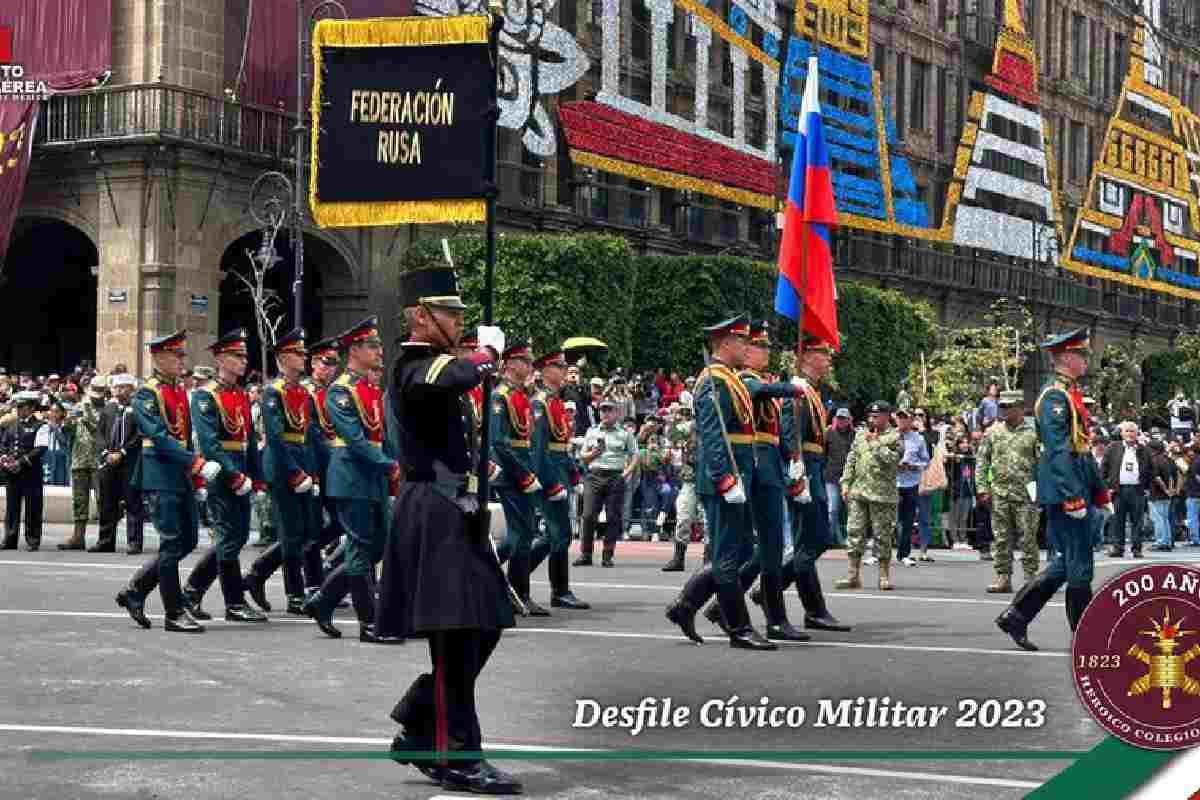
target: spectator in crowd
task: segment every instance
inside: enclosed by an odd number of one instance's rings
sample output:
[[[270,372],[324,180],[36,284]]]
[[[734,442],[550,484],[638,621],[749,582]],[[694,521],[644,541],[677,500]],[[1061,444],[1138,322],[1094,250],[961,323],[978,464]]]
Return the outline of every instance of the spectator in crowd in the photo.
[[[846,533],[842,518],[844,506],[840,491],[840,484],[848,455],[856,434],[850,410],[844,406],[837,409],[832,422],[826,433],[827,452],[824,473],[829,509],[830,528],[840,545],[844,545],[846,541]]]
[[[1168,446],[1168,455],[1175,467],[1175,483],[1170,506],[1170,522],[1173,540],[1183,534],[1186,539],[1186,525],[1187,521],[1186,506],[1186,497],[1183,487],[1185,482],[1189,464],[1184,447],[1179,441],[1172,441]]]
[[[126,516],[127,552],[132,555],[140,554],[142,547],[143,507],[141,490],[132,478],[140,454],[142,441],[130,403],[137,382],[131,374],[120,374],[111,378],[113,400],[101,411],[100,425],[103,466],[98,477],[100,488],[100,520],[99,539],[88,552],[115,552],[116,529],[123,512]]]
[[[1111,541],[1112,515],[1104,508],[1097,508],[1098,526],[1095,534],[1095,538],[1098,543],[1107,543]],[[1097,474],[1103,475],[1103,468],[1104,458],[1110,443],[1106,437],[1100,434],[1095,434],[1092,439],[1091,450],[1096,464]],[[1056,542],[1046,541],[1047,561],[1052,560],[1056,547]]]
[[[988,383],[985,395],[980,402],[977,412],[977,429],[984,429],[998,418],[999,414],[998,398],[1000,389],[999,383],[994,380]]]
[[[959,542],[965,542],[969,537],[969,522],[973,508],[976,494],[975,469],[975,460],[969,436],[964,435],[955,440],[955,451],[946,455],[946,470],[952,502],[951,521],[950,528],[946,531],[947,543],[953,547],[956,537]],[[960,419],[955,426],[962,424]]]
[[[660,398],[664,397],[669,393],[670,383],[663,368],[658,368],[653,379]]]
[[[1149,490],[1149,508],[1155,536],[1154,551],[1169,551],[1173,549],[1173,533],[1170,522],[1169,506],[1176,489],[1176,467],[1167,454],[1164,442],[1160,439],[1152,439],[1149,445],[1151,457],[1151,478]]]
[[[660,489],[659,484],[661,470],[665,467],[666,448],[661,435],[662,426],[658,417],[652,415],[643,423],[638,435],[640,483],[639,493],[641,508],[641,524],[643,537],[648,538],[657,532],[656,520],[659,512]]]
[[[88,384],[87,397],[75,406],[70,413],[67,424],[73,437],[70,467],[72,492],[74,532],[66,541],[58,545],[58,550],[84,550],[86,528],[89,517],[92,491],[101,453],[104,449],[104,441],[101,437],[99,425],[100,413],[106,401],[104,390],[96,385],[97,379]]]
[[[602,399],[597,403],[602,422],[587,431],[581,457],[588,470],[585,482],[583,517],[581,528],[581,554],[573,566],[584,567],[593,565],[594,533],[600,510],[604,510],[607,525],[603,548],[602,566],[612,567],[616,543],[622,531],[622,508],[626,482],[630,480],[636,467],[638,455],[636,436],[618,424],[618,408],[611,399]]]
[[[622,502],[622,516],[623,526],[622,535],[628,535],[631,531],[633,520],[633,501],[641,483],[641,468],[640,459],[635,459],[631,473],[625,480]],[[626,416],[621,423],[625,431],[636,440],[638,431],[635,417]],[[644,529],[641,534],[645,535]]]
[[[582,405],[577,408],[576,417],[576,431],[585,433],[600,423],[601,417],[599,410],[599,404],[604,399],[605,381],[599,377],[593,377],[589,383],[589,396]]]
[[[1200,547],[1200,454],[1195,447],[1187,447],[1188,466],[1184,486],[1184,492],[1186,499],[1189,540],[1189,544],[1194,547]]]
[[[42,460],[44,485],[57,486],[68,486],[70,475],[71,434],[64,424],[66,420],[66,411],[61,402],[55,400],[51,404],[45,416],[46,434],[48,442]]]
[[[917,495],[917,523],[921,553],[916,560],[932,562],[932,557],[928,556],[928,547],[932,540],[932,513],[934,493],[926,489],[926,476],[923,471]],[[924,441],[932,464],[941,437],[938,431],[934,429],[924,409],[916,408],[913,413],[913,426],[915,431],[920,434]],[[938,464],[939,472],[939,480],[944,478],[944,462]]]
[[[636,375],[633,378],[632,391],[635,403],[637,421],[639,425],[643,425],[647,420],[655,415],[659,408],[659,396],[652,379],[648,376],[644,377]]]
[[[636,436],[636,416],[637,410],[635,401],[624,376],[616,374],[610,381],[606,396],[613,400],[617,407],[622,420],[633,419],[635,427],[634,433]]]
[[[1183,390],[1178,390],[1175,396],[1167,405],[1170,416],[1170,425],[1172,433],[1176,439],[1186,441],[1190,438],[1194,428],[1195,416],[1194,406],[1186,399]]]
[[[573,401],[577,409],[587,398],[587,393],[585,388],[580,381],[580,368],[576,365],[572,365],[567,368],[567,372],[564,384],[561,390],[561,395],[565,403],[569,401]]]
[[[930,456],[923,437],[913,429],[913,421],[910,409],[897,408],[895,415],[896,425],[905,448],[897,469],[896,484],[899,494],[899,502],[897,510],[899,539],[897,545],[897,561],[906,566],[917,566],[917,561],[911,557],[912,535],[917,508],[918,490],[921,474],[929,464]]]
[[[1149,450],[1139,442],[1139,429],[1136,423],[1126,419],[1119,426],[1121,441],[1113,444],[1107,450],[1100,475],[1114,497],[1115,512],[1112,525],[1112,544],[1108,554],[1113,557],[1123,557],[1127,522],[1131,525],[1130,536],[1131,551],[1134,558],[1140,558],[1142,554],[1142,521],[1145,499],[1149,491],[1153,474]]]
[[[694,390],[696,379],[694,376],[688,376],[684,382],[684,388],[680,395],[679,400],[680,405],[692,409],[694,406]]]

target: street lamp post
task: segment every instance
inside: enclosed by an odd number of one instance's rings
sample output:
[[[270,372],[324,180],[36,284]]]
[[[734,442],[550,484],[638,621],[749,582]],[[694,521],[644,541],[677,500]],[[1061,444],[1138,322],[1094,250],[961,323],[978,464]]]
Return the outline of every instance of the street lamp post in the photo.
[[[295,326],[303,326],[304,279],[303,221],[305,216],[304,192],[306,185],[304,178],[304,139],[308,129],[305,124],[304,93],[308,73],[307,42],[313,24],[324,12],[337,10],[343,20],[349,17],[345,8],[338,0],[321,0],[307,16],[304,11],[310,0],[297,0],[297,74],[295,143],[294,148],[295,164],[293,188],[293,209],[291,232],[294,262],[293,301],[294,305],[293,322]]]

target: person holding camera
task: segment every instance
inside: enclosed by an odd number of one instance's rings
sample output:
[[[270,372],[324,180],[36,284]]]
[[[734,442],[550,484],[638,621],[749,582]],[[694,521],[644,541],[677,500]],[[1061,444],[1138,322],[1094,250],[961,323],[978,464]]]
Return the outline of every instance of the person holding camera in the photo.
[[[573,564],[578,567],[592,566],[595,528],[600,508],[605,510],[607,524],[602,553],[602,567],[612,567],[616,542],[622,530],[622,508],[626,483],[636,468],[639,451],[635,436],[618,423],[620,412],[617,404],[610,398],[604,398],[598,405],[602,421],[588,430],[581,455],[582,461],[589,468],[585,483],[583,517],[581,535],[581,555]]]

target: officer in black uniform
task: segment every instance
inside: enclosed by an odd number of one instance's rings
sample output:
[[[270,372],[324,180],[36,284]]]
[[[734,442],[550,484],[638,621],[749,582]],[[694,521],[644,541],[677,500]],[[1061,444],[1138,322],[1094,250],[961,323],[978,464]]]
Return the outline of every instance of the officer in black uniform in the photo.
[[[393,751],[430,752],[430,758],[404,759],[445,787],[491,794],[517,794],[523,790],[518,780],[481,760],[438,762],[433,753],[482,750],[482,736],[475,706],[476,681],[505,629],[515,623],[504,579],[489,539],[486,506],[482,512],[472,469],[478,462],[469,425],[468,392],[496,369],[497,354],[504,351],[503,334],[490,326],[481,327],[478,338],[484,347],[463,358],[452,355],[461,335],[464,313],[452,270],[436,268],[411,271],[401,277],[401,298],[410,335],[394,367],[389,388],[391,410],[401,429],[405,479],[396,501],[385,553],[376,624],[380,635],[428,638],[434,670],[418,677],[390,715],[404,728],[392,744]]]
[[[25,536],[27,548],[32,553],[40,548],[43,517],[43,479],[42,456],[49,444],[49,430],[42,431],[44,424],[34,413],[40,399],[35,391],[21,391],[16,396],[17,418],[0,429],[0,468],[7,480],[5,534],[2,550],[14,550],[18,549],[18,535],[23,509],[25,514]]]

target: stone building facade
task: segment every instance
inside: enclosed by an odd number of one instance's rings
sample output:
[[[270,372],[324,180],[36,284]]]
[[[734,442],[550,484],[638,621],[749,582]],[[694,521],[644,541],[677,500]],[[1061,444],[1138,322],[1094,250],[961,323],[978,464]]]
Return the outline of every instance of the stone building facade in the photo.
[[[12,353],[13,366],[47,370],[72,366],[61,359],[94,357],[102,370],[120,361],[146,372],[145,340],[168,330],[188,328],[193,358],[225,327],[253,321],[228,272],[260,246],[261,231],[248,212],[250,186],[266,170],[292,174],[293,119],[283,109],[249,107],[226,96],[229,1],[112,0],[113,74],[105,88],[50,99],[42,110],[31,171],[14,238],[40,236],[8,270],[51,270],[36,255],[51,238],[75,237],[94,250],[94,264],[80,256],[76,310],[87,319],[94,296],[97,333],[93,353],[80,346]],[[573,165],[561,141],[554,155],[534,155],[515,130],[500,131],[501,225],[510,233],[600,231],[623,234],[640,252],[734,253],[772,259],[776,237],[774,213]],[[838,270],[847,276],[904,288],[933,301],[947,322],[970,319],[983,306],[980,296],[1026,296],[1044,327],[1090,324],[1101,338],[1140,333],[1165,346],[1177,330],[1200,322],[1195,302],[1061,272],[1042,260],[959,252],[896,236],[843,228],[835,240]],[[870,0],[869,56],[895,121],[896,149],[911,163],[917,192],[931,219],[941,219],[971,90],[983,85],[1004,13],[1004,0]],[[1041,99],[1067,229],[1073,222],[1120,90],[1136,22],[1132,4],[1113,0],[1025,0],[1025,14],[1040,66]],[[306,326],[325,336],[369,313],[379,313],[388,340],[397,335],[397,262],[409,243],[441,232],[416,226],[328,231],[305,225]],[[655,43],[650,5],[642,0],[560,0],[546,16],[573,36],[590,63],[584,75],[557,95],[542,97],[551,121],[559,103],[592,99],[601,86],[602,14],[618,11],[621,19],[621,93],[649,101],[656,64],[667,70],[666,101],[671,109],[685,106],[696,85],[696,53],[684,4],[676,3],[664,53]],[[708,122],[760,143],[775,123],[775,99],[754,70],[745,81],[728,67],[733,56],[717,48],[708,60]],[[1200,112],[1200,22],[1190,4],[1163,0],[1167,90]],[[290,308],[290,246],[286,230],[279,232],[280,290]],[[48,327],[31,296],[26,318],[0,320],[0,326]],[[784,3],[770,9],[780,29],[790,31],[797,10]],[[707,8],[722,19],[730,13],[730,0],[710,0]],[[800,0],[803,14],[833,0]]]

